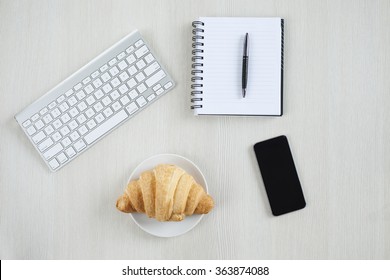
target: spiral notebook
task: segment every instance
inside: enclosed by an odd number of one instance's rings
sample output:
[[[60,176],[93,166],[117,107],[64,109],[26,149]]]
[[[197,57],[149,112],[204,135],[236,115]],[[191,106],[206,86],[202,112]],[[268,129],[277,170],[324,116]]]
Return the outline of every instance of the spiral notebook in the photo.
[[[282,102],[283,92],[283,52],[284,20],[280,18],[246,18],[224,17],[201,17],[192,23],[193,29],[192,71],[191,100],[195,115],[258,115],[281,116],[283,112]],[[245,33],[249,33],[249,59],[248,80],[246,98],[242,98],[242,69],[243,49]]]

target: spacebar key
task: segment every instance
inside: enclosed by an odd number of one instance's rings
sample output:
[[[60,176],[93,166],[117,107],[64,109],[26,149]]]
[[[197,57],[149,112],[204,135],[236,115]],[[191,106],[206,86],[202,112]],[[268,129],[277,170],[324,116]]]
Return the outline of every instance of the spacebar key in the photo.
[[[112,117],[103,123],[91,132],[84,137],[84,140],[88,143],[86,144],[90,144],[106,133],[128,117],[128,114],[124,111],[126,110],[121,110],[116,114]]]

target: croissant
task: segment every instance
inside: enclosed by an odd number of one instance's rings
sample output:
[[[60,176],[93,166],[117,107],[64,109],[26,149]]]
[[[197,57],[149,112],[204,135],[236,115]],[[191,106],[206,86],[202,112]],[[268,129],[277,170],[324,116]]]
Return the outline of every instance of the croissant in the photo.
[[[145,171],[140,176],[138,180],[131,181],[127,186],[123,195],[118,198],[116,205],[118,210],[127,213],[137,212],[146,214],[149,218],[154,218],[159,221],[182,221],[185,217],[194,214],[207,214],[214,207],[214,202],[210,195],[208,195],[200,185],[196,183],[193,177],[177,166],[168,164],[162,164],[157,166],[152,170]]]

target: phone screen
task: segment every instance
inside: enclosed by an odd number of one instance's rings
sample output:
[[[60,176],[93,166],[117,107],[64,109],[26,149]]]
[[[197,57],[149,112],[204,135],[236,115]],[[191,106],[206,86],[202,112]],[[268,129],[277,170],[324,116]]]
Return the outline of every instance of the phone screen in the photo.
[[[254,149],[259,167],[273,215],[277,216],[304,208],[306,204],[290,148],[286,136],[283,135],[278,137],[263,141],[255,144]]]

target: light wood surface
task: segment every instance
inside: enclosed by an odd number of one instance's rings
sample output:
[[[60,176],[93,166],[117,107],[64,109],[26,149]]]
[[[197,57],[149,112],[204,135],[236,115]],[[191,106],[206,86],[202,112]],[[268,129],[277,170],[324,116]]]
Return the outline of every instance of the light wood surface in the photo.
[[[390,109],[390,1],[254,1],[150,1],[41,1],[1,0],[0,8],[0,259],[390,259]],[[135,28],[139,29],[177,82],[177,87],[162,99],[106,137],[91,149],[57,173],[50,173],[13,118],[15,114]],[[285,18],[284,116],[278,117],[194,117],[190,109],[191,21],[200,16],[277,16]],[[122,192],[130,173],[143,160],[158,153],[174,153],[187,157],[197,164],[204,173],[217,206],[191,232],[175,238],[158,238],[145,233],[129,217],[115,210],[115,201]],[[305,210],[278,217],[272,216],[253,151],[252,144],[281,134],[288,137],[307,202]]]

